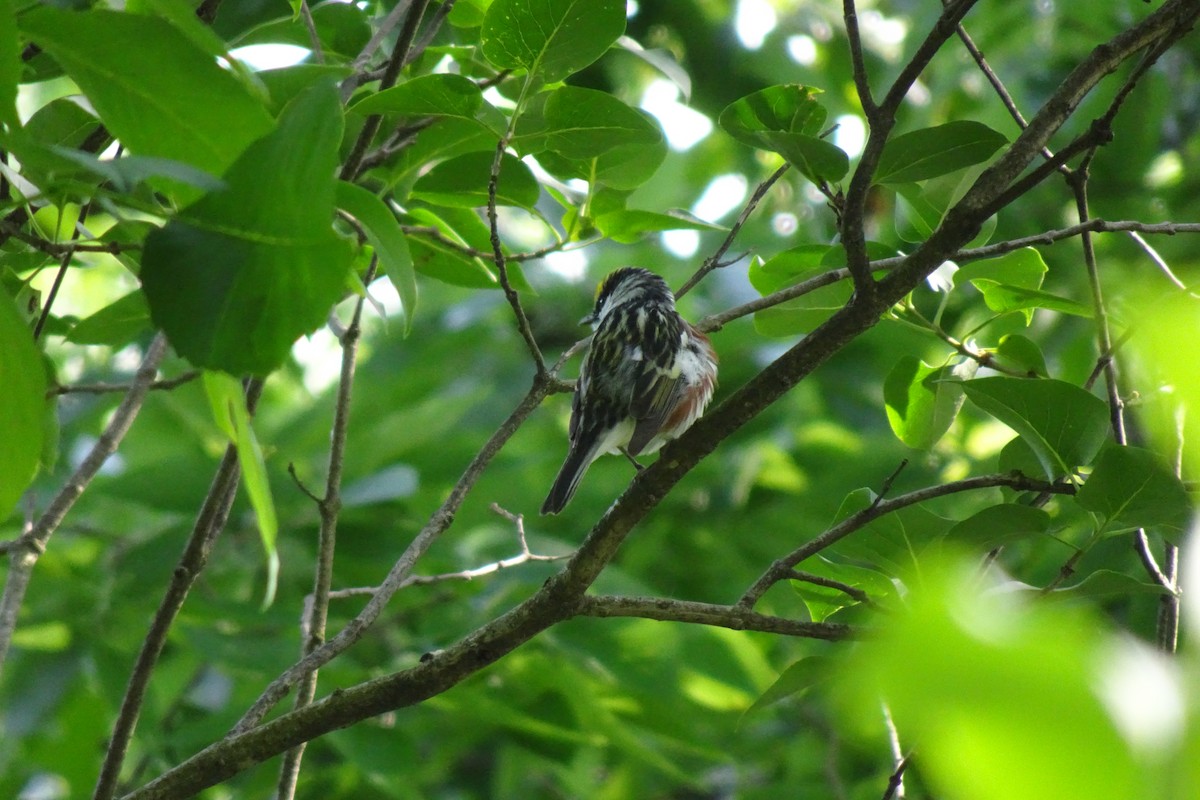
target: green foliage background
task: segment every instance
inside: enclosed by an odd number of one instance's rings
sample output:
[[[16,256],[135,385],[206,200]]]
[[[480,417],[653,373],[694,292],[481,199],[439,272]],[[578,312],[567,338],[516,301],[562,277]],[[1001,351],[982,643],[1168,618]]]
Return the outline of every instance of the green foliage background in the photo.
[[[581,338],[595,280],[618,265],[646,265],[678,288],[721,243],[744,200],[717,221],[663,215],[691,208],[717,176],[741,176],[751,191],[787,158],[795,166],[769,191],[732,246],[753,256],[712,274],[679,303],[693,321],[841,265],[832,200],[853,165],[822,135],[842,116],[860,116],[840,3],[772,2],[778,22],[757,50],[738,43],[733,4],[718,0],[624,3],[460,1],[391,91],[369,81],[346,97],[335,90],[391,3],[321,4],[311,10],[325,60],[257,74],[219,67],[215,57],[246,43],[311,43],[303,22],[286,4],[225,1],[207,26],[182,2],[128,2],[122,11],[0,1],[0,109],[8,161],[1,206],[0,393],[11,393],[0,421],[0,540],[16,540],[102,432],[121,395],[74,392],[30,405],[50,386],[127,381],[157,327],[172,339],[164,378],[198,367],[269,376],[252,425],[279,528],[273,544],[245,492],[166,641],[122,776],[134,789],[218,739],[300,651],[299,614],[311,587],[319,514],[289,474],[314,491],[324,480],[336,391],[291,344],[321,326],[335,300],[344,325],[374,252],[404,312],[367,311],[350,420],[333,588],[375,586],[528,388],[535,369],[498,282],[483,208],[496,138],[510,133],[515,156],[500,169],[499,226],[508,254],[586,246],[586,278],[569,280],[540,258],[509,262],[534,337],[551,360]],[[1131,530],[1145,526],[1154,553],[1183,542],[1190,497],[1170,465],[1179,451],[1164,383],[1195,402],[1196,310],[1129,237],[1114,232],[1095,239],[1108,312],[1121,339],[1122,394],[1139,393],[1127,449],[1113,443],[1103,392],[1080,389],[1097,364],[1095,309],[1078,237],[966,265],[944,290],[927,285],[702,461],[638,527],[593,591],[732,605],[775,560],[870,501],[907,458],[888,495],[1011,469],[1082,484],[1077,497],[1052,498],[1040,512],[1008,489],[952,494],[883,518],[799,566],[864,591],[871,603],[799,580],[774,587],[755,607],[765,615],[850,623],[881,633],[863,646],[642,619],[570,619],[439,697],[319,738],[308,747],[297,796],[315,798],[622,797],[881,797],[895,768],[878,697],[886,696],[907,754],[909,797],[1200,797],[1200,719],[1194,643],[1161,664],[1129,642],[1156,643],[1162,596],[1131,547]],[[52,797],[82,796],[93,783],[130,668],[229,437],[200,379],[151,393],[118,453],[81,497],[38,561],[3,673],[0,797],[48,786]],[[938,224],[941,211],[1019,131],[966,53],[952,42],[933,61],[903,107],[863,219],[875,259],[912,251]],[[568,555],[633,477],[624,459],[598,461],[561,517],[535,515],[565,451],[569,395],[551,396],[502,450],[416,571],[425,576],[469,570],[519,553],[514,526],[490,505],[522,515],[535,554]],[[1155,223],[1197,220],[1196,38],[1191,36],[1142,77],[1090,167],[1093,216]],[[534,593],[560,564],[533,562],[477,579],[406,587],[362,641],[321,671],[319,695],[415,665]],[[1031,114],[1091,48],[1151,13],[1144,2],[981,3],[964,23],[1020,107]],[[848,280],[783,307],[732,321],[712,336],[722,361],[718,403],[850,298]],[[868,70],[881,94],[943,10],[938,2],[860,3]],[[685,73],[690,107],[723,124],[686,151],[669,150],[655,120],[636,109],[649,83]],[[976,246],[1066,227],[1078,219],[1065,182],[1053,177],[1001,212]],[[1125,672],[1169,687],[1153,738],[1131,734],[1101,686],[1112,651],[1145,657]],[[20,334],[46,303],[73,220],[90,200],[85,225],[121,253],[75,252],[34,353]],[[1200,268],[1190,233],[1151,240],[1161,258],[1191,287]],[[277,779],[274,763],[249,769],[203,797],[267,797]],[[958,384],[963,357],[925,324],[932,322],[1009,373]],[[334,181],[371,113],[384,116],[363,170]],[[1065,144],[1105,110],[1128,65],[1061,132]],[[976,567],[1000,543],[994,565],[1026,591],[988,592]],[[673,256],[658,231],[696,229],[696,255]],[[122,159],[85,144],[101,121],[129,152]],[[362,608],[356,596],[331,602],[332,632]],[[563,41],[527,38],[551,17],[563,23]],[[367,248],[333,215],[338,207],[358,219]],[[336,346],[320,333],[312,346],[336,364]],[[621,31],[652,52],[609,46]],[[789,46],[811,46],[811,64],[789,58]],[[769,87],[769,115],[749,100]],[[586,194],[562,182],[591,177]]]

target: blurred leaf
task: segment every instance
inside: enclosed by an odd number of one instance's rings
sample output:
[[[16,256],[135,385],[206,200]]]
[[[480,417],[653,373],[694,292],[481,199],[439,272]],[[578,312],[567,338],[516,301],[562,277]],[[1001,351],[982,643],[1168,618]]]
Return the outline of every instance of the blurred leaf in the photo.
[[[304,63],[285,67],[265,70],[255,73],[256,77],[266,89],[270,99],[270,111],[277,116],[295,97],[315,84],[330,81],[340,81],[352,74],[352,69],[347,65],[321,64],[311,64]]]
[[[900,731],[921,743],[923,773],[939,796],[989,800],[1033,800],[1068,797],[1110,800],[1145,797],[1157,762],[1135,759],[1098,692],[1117,666],[1101,655],[1102,641],[1096,621],[1057,605],[1023,606],[1012,593],[979,591],[977,565],[969,561],[952,570],[926,563],[913,590],[910,611],[891,621],[882,635],[856,650],[837,674],[843,677],[841,690],[862,723],[878,718],[879,701],[886,703]]]
[[[875,182],[882,184],[896,184],[922,181],[959,170],[986,160],[1008,141],[1003,135],[980,123],[972,121],[955,121],[943,125],[914,131],[894,137],[887,142],[880,157],[874,176]]]
[[[34,476],[40,459],[43,441],[42,415],[45,406],[46,380],[40,353],[33,339],[31,330],[22,315],[6,294],[0,291],[0,386],[4,387],[4,401],[0,403],[0,430],[5,432],[0,438],[0,521],[7,518]]]
[[[1163,595],[1168,592],[1161,585],[1111,570],[1098,570],[1089,574],[1081,581],[1073,586],[1058,588],[1047,596],[1052,599],[1069,599],[1073,600],[1094,599],[1127,598],[1138,595]]]
[[[1051,524],[1051,516],[1040,508],[1017,504],[1005,503],[987,507],[952,526],[945,536],[949,540],[963,543],[982,550],[989,550],[1016,540],[1035,537],[1049,531]]]
[[[270,606],[275,596],[279,564],[276,543],[278,524],[262,451],[252,428],[241,381],[226,374],[206,370],[203,375],[203,382],[212,410],[214,421],[236,447],[244,485],[254,511],[268,564],[267,579],[263,607]]]
[[[801,696],[814,686],[824,681],[828,677],[829,659],[821,656],[808,656],[792,663],[783,671],[772,685],[761,695],[754,702],[742,715],[739,725],[750,715],[778,702],[793,696]]]
[[[332,61],[334,56],[340,57],[348,63],[358,56],[368,42],[372,32],[365,10],[351,3],[325,2],[311,5],[312,18],[323,51],[327,59]],[[312,47],[311,36],[307,26],[297,13],[282,17],[277,6],[277,11],[271,14],[272,19],[238,36],[235,43],[239,47],[255,44],[290,44],[308,49]]]
[[[380,198],[355,184],[339,181],[336,200],[338,207],[358,220],[380,259],[382,268],[386,272],[400,296],[405,318],[405,335],[411,332],[417,303],[417,287],[413,262],[406,239],[396,218]]]
[[[942,437],[953,423],[964,400],[961,383],[955,379],[952,368],[931,366],[913,356],[906,355],[901,357],[884,381],[883,391],[887,416],[893,431],[902,442],[915,449],[928,450]]]
[[[413,187],[411,196],[433,204],[463,208],[474,208],[488,206],[488,189],[494,154],[483,152],[462,155],[441,163],[420,178]],[[506,153],[503,157],[496,189],[497,204],[515,206],[531,209],[535,206],[540,195],[540,187],[529,168],[520,160]]]
[[[333,232],[336,150],[341,138],[341,114],[336,94],[329,84],[318,84],[298,97],[285,111],[275,132],[251,146],[224,177],[227,189],[209,194],[181,212],[178,219],[147,237],[140,276],[155,324],[164,329],[176,350],[195,365],[239,375],[248,372],[264,375],[278,367],[296,339],[321,325],[341,291],[352,254],[351,243]]]
[[[133,291],[74,325],[67,336],[67,340],[79,344],[107,345],[118,349],[131,341],[135,337],[151,328],[149,312],[145,297],[141,291]]]
[[[521,0],[494,0],[486,12],[481,32],[482,54],[495,66],[502,69],[524,69],[547,84],[559,81],[591,64],[603,55],[625,30],[626,8],[624,0],[546,0],[535,6]]]
[[[21,77],[22,67],[16,15],[14,0],[0,0],[0,122],[16,128],[19,123],[16,106],[17,94],[17,85]]]
[[[1179,544],[1192,516],[1192,505],[1186,488],[1165,462],[1154,452],[1136,447],[1115,445],[1104,448],[1091,474],[1074,497],[1081,507],[1105,517],[1108,533],[1119,532],[1113,528],[1157,528],[1172,544]]]
[[[964,382],[963,387],[969,399],[978,407],[1016,431],[1034,451],[1046,477],[1055,479],[1071,475],[1077,467],[1088,464],[1099,451],[1109,432],[1108,407],[1103,401],[1075,385],[1056,380],[1001,377],[987,377]]]
[[[212,174],[222,174],[252,141],[270,131],[272,120],[260,102],[228,71],[163,19],[107,11],[71,12],[43,6],[20,16],[20,28],[35,42],[53,56],[84,91],[109,130],[137,155],[158,156],[190,164]]]
[[[497,136],[504,134],[506,123],[503,114],[483,99],[482,92],[474,82],[460,75],[450,74],[432,74],[413,78],[399,85],[367,97],[350,107],[350,112],[360,114],[395,114],[419,117],[449,117],[475,122]]]

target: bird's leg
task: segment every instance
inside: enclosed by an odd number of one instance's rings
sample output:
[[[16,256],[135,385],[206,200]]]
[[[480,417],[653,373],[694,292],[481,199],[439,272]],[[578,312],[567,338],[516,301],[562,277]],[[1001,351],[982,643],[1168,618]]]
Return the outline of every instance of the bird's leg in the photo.
[[[630,462],[638,473],[645,469],[646,467],[638,462],[634,456],[631,455],[623,446],[620,451]]]

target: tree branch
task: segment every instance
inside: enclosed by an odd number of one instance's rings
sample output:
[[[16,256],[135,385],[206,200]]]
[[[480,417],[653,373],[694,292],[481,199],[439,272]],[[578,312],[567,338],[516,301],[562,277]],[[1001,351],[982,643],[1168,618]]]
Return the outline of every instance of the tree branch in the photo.
[[[240,473],[236,448],[229,444],[196,519],[191,533],[161,601],[133,666],[93,794],[93,800],[109,800],[115,795],[121,771],[140,713],[153,671],[164,647],[170,630],[192,586],[206,565],[214,543],[225,525],[236,494]],[[246,391],[247,408],[252,412],[261,393],[262,380],[250,381]]]
[[[115,451],[136,417],[146,397],[148,388],[167,349],[166,337],[160,333],[155,336],[148,347],[130,389],[113,414],[112,418],[93,447],[41,516],[26,534],[22,535],[9,551],[10,565],[3,594],[0,598],[0,670],[2,670],[16,625],[17,617],[35,565],[49,540],[71,508],[107,460]]]
[[[840,640],[854,636],[852,627],[840,623],[808,622],[761,614],[744,607],[735,605],[730,606],[662,598],[626,596],[585,596],[580,602],[576,613],[582,616],[603,617],[629,617],[721,627],[733,630],[750,630],[799,637],[832,640]]]

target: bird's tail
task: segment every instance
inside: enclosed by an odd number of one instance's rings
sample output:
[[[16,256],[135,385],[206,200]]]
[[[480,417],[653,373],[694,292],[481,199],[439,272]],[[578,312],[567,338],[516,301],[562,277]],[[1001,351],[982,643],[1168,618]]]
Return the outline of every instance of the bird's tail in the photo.
[[[596,446],[588,449],[572,447],[569,452],[541,508],[541,515],[558,514],[571,499],[588,468],[596,456]]]

